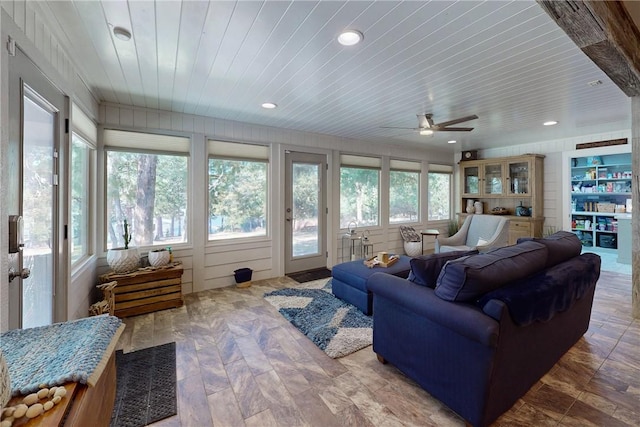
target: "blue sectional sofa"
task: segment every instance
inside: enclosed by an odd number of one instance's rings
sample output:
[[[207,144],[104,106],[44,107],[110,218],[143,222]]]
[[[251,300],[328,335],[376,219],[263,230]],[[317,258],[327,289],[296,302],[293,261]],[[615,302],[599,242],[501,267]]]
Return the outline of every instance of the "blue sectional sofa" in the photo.
[[[374,323],[373,349],[381,362],[392,364],[474,426],[487,426],[506,411],[540,379],[587,331],[596,283],[600,274],[600,257],[589,253],[580,255],[581,243],[573,233],[559,232],[545,239],[531,239],[485,253],[462,257],[448,262],[443,266],[427,257],[412,262],[411,281],[378,272],[368,279],[368,289],[373,293]],[[437,277],[435,283],[415,280],[420,277]]]

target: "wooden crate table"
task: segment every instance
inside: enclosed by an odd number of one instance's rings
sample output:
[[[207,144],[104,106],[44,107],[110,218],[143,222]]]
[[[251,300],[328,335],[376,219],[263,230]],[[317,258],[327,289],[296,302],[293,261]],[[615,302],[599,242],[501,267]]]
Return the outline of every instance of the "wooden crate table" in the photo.
[[[183,305],[181,285],[181,277],[183,273],[182,262],[176,262],[160,267],[151,267],[141,268],[131,273],[119,274],[112,272],[102,275],[98,278],[101,284],[113,281],[118,282],[113,291],[115,298],[115,315],[122,318],[156,311],[171,308],[179,307]]]

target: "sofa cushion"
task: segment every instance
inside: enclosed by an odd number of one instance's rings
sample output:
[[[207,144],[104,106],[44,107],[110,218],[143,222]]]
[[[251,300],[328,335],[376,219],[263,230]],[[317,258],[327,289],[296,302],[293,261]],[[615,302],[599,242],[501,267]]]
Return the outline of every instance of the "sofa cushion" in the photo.
[[[519,238],[517,242],[519,244],[528,241],[534,241],[546,245],[548,252],[546,268],[559,264],[579,255],[582,250],[582,244],[579,238],[574,233],[565,231],[560,231],[544,238]]]
[[[461,257],[478,254],[478,250],[471,250],[467,251],[461,251],[445,252],[416,257],[410,260],[411,270],[408,279],[414,283],[422,286],[426,286],[430,288],[435,288],[437,280],[442,268],[448,261],[457,259]]]
[[[492,300],[499,300],[505,303],[511,317],[515,323],[521,326],[526,326],[534,322],[551,320],[556,314],[570,309],[574,303],[582,298],[591,285],[595,285],[599,277],[601,260],[597,254],[587,253],[542,271],[526,279],[509,284],[503,287],[487,293],[481,297],[478,304],[488,315],[491,308],[486,305]]]
[[[445,264],[437,281],[435,291],[436,295],[445,300],[466,302],[473,301],[482,295],[506,284],[529,276],[545,268],[548,250],[546,246],[537,242],[525,242],[521,244],[499,248],[488,252],[451,261]]]

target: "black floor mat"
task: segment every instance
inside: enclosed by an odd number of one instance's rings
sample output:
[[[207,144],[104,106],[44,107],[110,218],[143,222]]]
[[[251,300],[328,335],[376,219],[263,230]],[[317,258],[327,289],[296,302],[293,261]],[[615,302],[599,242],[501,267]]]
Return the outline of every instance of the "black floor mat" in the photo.
[[[133,427],[144,426],[171,416],[177,414],[176,389],[176,365],[175,342],[124,354],[121,350],[116,352],[116,364],[117,376],[116,399],[110,423],[110,427]]]
[[[331,270],[324,268],[310,270],[289,274],[286,275],[299,283],[303,283],[315,280],[331,277]]]

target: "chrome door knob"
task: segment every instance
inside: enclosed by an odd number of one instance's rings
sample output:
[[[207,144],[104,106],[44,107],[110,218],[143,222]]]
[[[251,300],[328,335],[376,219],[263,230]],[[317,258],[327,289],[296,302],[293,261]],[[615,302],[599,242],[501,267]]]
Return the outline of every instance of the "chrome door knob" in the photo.
[[[10,282],[16,278],[16,277],[20,277],[23,279],[29,278],[30,274],[30,269],[26,268],[24,268],[18,273],[15,269],[11,267],[9,270],[9,280]]]

